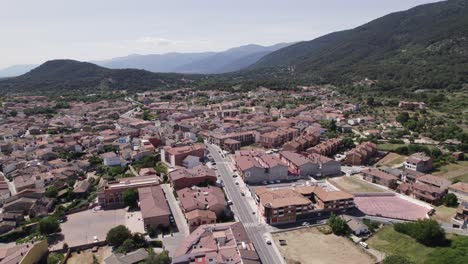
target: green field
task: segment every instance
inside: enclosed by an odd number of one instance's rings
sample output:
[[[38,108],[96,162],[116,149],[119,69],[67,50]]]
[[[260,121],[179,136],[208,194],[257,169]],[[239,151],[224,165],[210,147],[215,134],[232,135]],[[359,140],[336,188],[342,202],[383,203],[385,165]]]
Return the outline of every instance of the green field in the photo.
[[[406,257],[416,264],[423,263],[435,263],[440,264],[447,263],[468,263],[468,237],[452,235],[448,235],[448,237],[451,241],[451,245],[446,247],[427,247],[417,242],[412,238],[406,235],[394,231],[393,226],[386,226],[367,241],[370,247],[378,250],[384,252],[387,256],[392,255],[400,255]]]
[[[455,163],[453,163],[442,166],[435,172],[433,174],[438,176],[442,176],[448,179],[454,180],[457,179],[463,182],[468,182],[468,161],[458,161]]]

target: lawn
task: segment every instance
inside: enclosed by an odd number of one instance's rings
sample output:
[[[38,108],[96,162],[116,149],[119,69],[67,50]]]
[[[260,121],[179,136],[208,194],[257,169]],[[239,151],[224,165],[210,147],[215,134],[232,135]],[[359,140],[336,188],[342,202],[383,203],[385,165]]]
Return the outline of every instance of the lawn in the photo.
[[[367,242],[371,248],[374,248],[385,253],[388,257],[388,255],[400,255],[405,256],[415,263],[425,263],[428,258],[429,254],[435,250],[418,243],[412,238],[403,234],[394,231],[393,226],[387,226],[378,232],[370,239]]]
[[[427,247],[417,242],[412,238],[406,235],[394,231],[393,226],[386,226],[375,234],[374,236],[367,241],[370,247],[383,252],[387,255],[400,255],[406,257],[416,264],[424,263],[445,264],[468,263],[468,237],[455,235],[451,234],[446,236],[451,241],[451,245],[446,247]]]
[[[437,171],[433,173],[433,175],[442,176],[448,179],[454,180],[457,179],[463,182],[468,182],[468,161],[458,161],[455,163],[451,163],[443,166],[439,168],[438,169]]]
[[[407,157],[396,153],[390,152],[392,153],[388,153],[385,157],[378,161],[376,165],[379,166],[385,166],[392,167],[396,165],[398,165],[404,162]]]
[[[442,205],[440,206],[435,207],[435,214],[431,217],[439,222],[441,222],[450,223],[450,219],[454,216],[457,209],[458,208],[453,208]]]
[[[336,177],[328,180],[332,183],[336,183],[336,186],[344,190],[345,191],[352,193],[365,192],[385,192],[385,190],[374,186],[370,184],[359,179],[354,178],[354,176],[343,176],[339,177]]]

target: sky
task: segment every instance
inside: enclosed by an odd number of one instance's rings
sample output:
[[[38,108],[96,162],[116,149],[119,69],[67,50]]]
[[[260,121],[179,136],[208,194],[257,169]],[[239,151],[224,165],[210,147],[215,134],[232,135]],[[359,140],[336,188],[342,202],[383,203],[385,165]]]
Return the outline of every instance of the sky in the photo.
[[[353,28],[389,13],[405,10],[420,4],[438,1],[421,0],[234,0],[59,0],[0,0],[0,69],[15,64],[39,64],[51,59],[74,59],[84,61],[107,59],[132,54],[151,54],[173,52],[190,52],[219,51],[246,44],[270,45],[283,42],[292,42],[312,39],[331,32]]]

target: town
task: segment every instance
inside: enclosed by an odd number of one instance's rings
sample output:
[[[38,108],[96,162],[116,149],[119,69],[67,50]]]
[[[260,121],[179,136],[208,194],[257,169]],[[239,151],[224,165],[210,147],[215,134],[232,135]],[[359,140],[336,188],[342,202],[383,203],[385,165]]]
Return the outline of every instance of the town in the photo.
[[[443,232],[458,237],[468,236],[468,162],[457,138],[434,139],[409,124],[414,116],[428,115],[432,109],[424,102],[402,100],[384,108],[391,115],[381,116],[374,101],[354,101],[327,85],[319,86],[302,86],[293,91],[277,91],[262,87],[249,91],[230,92],[210,90],[202,91],[186,88],[169,91],[130,94],[117,92],[106,97],[90,94],[80,98],[33,96],[18,96],[3,98],[0,126],[0,242],[5,244],[0,255],[0,263],[18,263],[25,258],[34,263],[45,256],[53,263],[138,263],[150,258],[157,259],[162,263],[188,264],[203,263],[301,263],[320,258],[326,263],[378,263],[393,253],[383,245],[397,241],[386,241],[386,235],[398,237],[397,227],[404,229],[406,224],[435,225]]]

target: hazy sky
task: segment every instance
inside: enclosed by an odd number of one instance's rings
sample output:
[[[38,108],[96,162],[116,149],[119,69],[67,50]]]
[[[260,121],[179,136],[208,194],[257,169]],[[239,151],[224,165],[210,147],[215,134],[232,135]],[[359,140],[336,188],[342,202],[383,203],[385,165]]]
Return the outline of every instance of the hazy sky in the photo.
[[[41,63],[49,59],[66,58],[81,60],[89,60],[104,59],[136,53],[140,54],[178,52],[218,51],[237,46],[252,43],[267,45],[278,43],[312,39],[337,30],[349,29],[389,13],[404,10],[420,4],[437,1],[422,0],[256,0],[102,0],[0,0],[0,68],[14,64]]]

